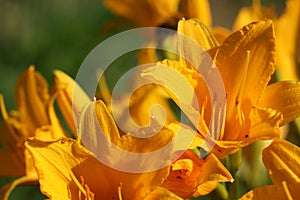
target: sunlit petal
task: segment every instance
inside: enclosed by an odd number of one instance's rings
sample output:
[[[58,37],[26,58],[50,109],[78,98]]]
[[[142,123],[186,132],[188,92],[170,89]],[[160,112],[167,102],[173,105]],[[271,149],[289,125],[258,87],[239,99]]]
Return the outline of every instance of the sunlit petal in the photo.
[[[78,105],[74,105],[71,103],[76,102],[76,103],[80,102],[80,105],[84,105],[90,102],[89,98],[86,94],[74,80],[66,74],[64,72],[56,70],[55,72],[54,70],[54,81],[53,86],[54,92],[57,92],[57,101],[60,109],[64,117],[64,118],[72,131],[72,133],[76,135],[76,129],[74,120],[78,120],[79,116],[75,115],[78,114],[81,107],[79,108],[75,107]],[[76,96],[74,96],[78,99],[76,101],[72,101],[74,92],[76,92]],[[72,108],[73,109],[78,109],[77,112],[73,112]],[[78,119],[74,119],[74,117],[76,118]]]
[[[279,82],[269,85],[264,92],[261,100],[259,104],[259,105],[263,107],[267,107],[280,111],[283,115],[283,120],[280,124],[281,126],[284,125],[298,117],[300,114],[300,84],[299,82],[289,81],[285,81],[283,82]]]
[[[22,122],[22,126],[26,126],[26,132],[24,132],[26,138],[33,135],[35,128],[40,126],[49,124],[49,119],[47,113],[47,106],[49,99],[48,89],[48,85],[45,79],[37,72],[35,70],[33,66],[30,66],[20,77],[17,82],[16,89],[16,102],[17,108],[20,114],[20,121]]]

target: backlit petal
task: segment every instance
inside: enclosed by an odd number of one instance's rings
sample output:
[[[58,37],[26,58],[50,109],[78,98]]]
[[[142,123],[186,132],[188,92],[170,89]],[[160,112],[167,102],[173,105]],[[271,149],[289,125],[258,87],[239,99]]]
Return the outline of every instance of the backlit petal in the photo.
[[[268,20],[265,21],[255,22],[248,25],[236,32],[232,34],[227,38],[219,49],[216,59],[216,63],[222,75],[228,97],[227,95],[228,103],[228,110],[232,110],[236,103],[236,100],[239,95],[243,96],[239,98],[248,99],[252,105],[257,104],[262,93],[269,81],[274,70],[274,55],[275,45],[272,21]],[[247,64],[247,52],[249,52],[249,59]],[[245,79],[245,83],[243,83],[243,78]],[[245,73],[246,77],[243,77]],[[242,88],[239,86],[245,86]]]
[[[297,53],[299,49],[299,45],[300,19],[300,0],[286,0],[286,7],[284,12],[275,22],[276,40],[278,45],[277,50],[277,57],[276,66],[279,71],[279,76],[281,80],[299,80],[297,65]]]
[[[165,200],[183,200],[182,198],[171,192],[161,187],[157,187],[156,189],[147,196],[146,197],[144,200],[158,200],[156,199]]]
[[[256,141],[263,140],[268,140],[281,137],[281,132],[279,128],[279,125],[282,119],[281,113],[275,110],[264,108],[254,107],[250,112],[249,116],[249,120],[251,124],[249,131],[237,137],[236,141],[216,141],[216,145],[213,150],[216,155],[221,158],[225,158],[227,154],[231,154],[235,152],[240,148],[244,147]],[[232,132],[229,134],[237,134]]]
[[[284,140],[274,140],[268,147],[264,149],[263,154],[263,160],[264,164],[268,170],[272,180],[274,184],[280,184],[285,181],[289,184],[296,185],[300,186],[300,148],[289,142]]]
[[[145,173],[127,173],[115,170],[105,165],[100,162],[90,154],[81,146],[75,141],[71,139],[64,139],[52,142],[44,142],[34,139],[30,139],[26,144],[34,159],[35,163],[40,179],[41,191],[53,199],[79,199],[78,195],[80,194],[83,199],[88,189],[95,194],[95,198],[108,199],[118,198],[118,189],[122,184],[121,191],[122,199],[141,199],[151,192],[159,185],[168,173],[168,168],[164,168],[153,172]]]
[[[281,200],[286,199],[291,200],[291,198],[295,199],[299,199],[300,197],[299,193],[296,193],[291,196],[290,197],[289,191],[288,193],[282,184],[280,185],[269,185],[256,188],[255,189],[250,191],[241,197],[240,200],[259,200],[264,199]]]
[[[78,121],[79,116],[78,115],[78,114],[82,107],[78,108],[77,107],[77,105],[72,106],[74,105],[71,103],[76,102],[76,103],[80,102],[80,105],[84,105],[90,102],[89,98],[86,94],[74,80],[66,74],[61,71],[56,70],[55,72],[54,70],[54,82],[53,84],[54,92],[57,92],[57,101],[60,109],[68,125],[72,131],[73,134],[76,135],[76,127],[74,121]],[[76,92],[75,96],[77,99],[76,101],[72,101],[73,97],[74,91]],[[77,109],[74,113],[73,109]]]
[[[298,117],[300,114],[300,84],[299,82],[289,81],[285,81],[283,82],[279,82],[269,85],[266,89],[263,94],[260,102],[259,105],[263,107],[267,107],[280,111],[283,115],[283,120],[280,124],[281,126],[284,125]]]
[[[45,125],[49,124],[49,119],[47,113],[47,106],[49,99],[48,89],[48,85],[46,81],[39,73],[35,71],[33,66],[30,66],[19,78],[17,82],[16,89],[16,100],[17,108],[20,114],[20,120],[23,126],[27,127],[26,128],[24,133],[26,138],[33,136],[35,128]]]
[[[179,41],[180,55],[186,58],[185,55],[192,54],[190,53],[195,53],[195,61],[200,58],[197,57],[199,53],[198,49],[207,50],[211,49],[218,46],[218,42],[208,28],[201,22],[197,19],[190,19],[188,20],[180,20],[178,23],[178,33],[183,34],[184,34],[185,38],[181,35],[179,35]],[[195,41],[190,41],[190,40],[194,40]]]
[[[223,182],[232,181],[232,177],[227,170],[213,154],[209,155],[205,160],[200,159],[193,151],[187,150],[180,158],[171,165],[171,169],[170,174],[166,180],[162,185],[165,188],[184,198],[188,198],[195,197],[206,194],[212,191],[218,184],[207,184],[213,182]],[[203,188],[201,187],[203,184]],[[210,187],[207,186],[210,185]]]
[[[207,106],[203,103],[208,101],[207,98],[209,97],[207,89],[204,82],[196,71],[192,69],[188,69],[181,65],[176,61],[170,61],[166,60],[156,65],[158,66],[148,68],[142,72],[142,76],[152,81],[157,84],[162,86],[170,96],[187,116],[192,123],[196,127],[202,128],[199,130],[202,134],[206,134],[208,131],[206,123],[200,115],[200,106]],[[194,91],[199,89],[199,93]],[[205,127],[207,128],[205,130],[201,129]],[[165,76],[166,73],[169,76]],[[196,96],[197,93],[200,96]],[[206,104],[210,105],[209,103]]]

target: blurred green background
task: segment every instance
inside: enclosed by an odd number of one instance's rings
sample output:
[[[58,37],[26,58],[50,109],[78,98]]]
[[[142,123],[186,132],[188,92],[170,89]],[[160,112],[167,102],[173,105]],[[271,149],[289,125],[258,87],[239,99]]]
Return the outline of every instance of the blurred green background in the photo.
[[[21,73],[31,65],[35,65],[36,69],[51,83],[53,69],[60,69],[74,77],[82,62],[89,52],[103,40],[113,33],[107,30],[121,31],[126,26],[125,22],[118,18],[118,24],[111,23],[116,17],[103,7],[100,0],[29,0],[25,1],[19,0],[0,0],[0,93],[4,94],[7,110],[15,109],[14,98],[15,82]],[[214,25],[221,25],[230,28],[238,9],[242,6],[251,5],[251,0],[243,0],[239,1],[231,0],[211,0],[211,6]],[[9,199],[45,199],[45,197],[39,193],[38,187],[32,186],[23,186],[15,189]],[[12,179],[4,178],[0,178],[0,187]],[[121,28],[113,29],[120,24]],[[107,80],[114,76],[113,72]],[[273,1],[264,1],[267,4]],[[276,3],[284,2],[280,0]]]

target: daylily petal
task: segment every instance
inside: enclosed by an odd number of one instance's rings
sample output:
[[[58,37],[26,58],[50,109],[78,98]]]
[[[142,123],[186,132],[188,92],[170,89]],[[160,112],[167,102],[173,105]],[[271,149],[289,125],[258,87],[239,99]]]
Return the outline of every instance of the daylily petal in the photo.
[[[117,191],[121,183],[121,195],[123,199],[141,199],[151,192],[159,185],[160,185],[163,179],[168,173],[168,168],[164,168],[153,172],[145,173],[127,173],[115,170],[105,165],[100,162],[90,154],[81,146],[75,141],[71,139],[64,139],[52,142],[44,142],[33,139],[27,141],[26,146],[32,154],[40,178],[41,190],[46,195],[54,200],[57,199],[79,199],[78,195],[84,196],[88,189],[95,194],[95,198],[110,199],[118,197]],[[81,184],[77,181],[80,177],[85,182]],[[101,181],[101,187],[99,184]]]
[[[32,173],[34,174],[29,174],[20,178],[19,178],[8,184],[4,186],[0,189],[0,199],[3,200],[8,200],[10,194],[16,186],[26,183],[37,183],[38,181],[38,177],[36,173]]]
[[[185,36],[179,35],[179,43],[180,55],[185,59],[187,54],[188,55],[194,52],[195,53],[195,61],[199,60],[199,53],[201,53],[196,50],[208,50],[218,46],[218,42],[208,28],[201,22],[197,19],[191,19],[187,20],[180,20],[178,23],[178,33],[182,34]],[[200,44],[200,48],[198,47]],[[190,50],[194,48],[194,50]]]
[[[50,124],[52,124],[48,126],[50,126],[52,130],[52,134],[50,134],[49,134],[48,138],[51,135],[52,139],[55,139],[63,137],[67,137],[69,136],[67,132],[64,129],[58,117],[57,116],[54,106],[54,102],[57,94],[53,94],[50,99],[49,101],[48,110],[48,115],[50,120]]]
[[[24,167],[25,165],[24,161],[23,146],[22,136],[18,137],[14,129],[13,124],[17,124],[14,118],[10,117],[6,110],[4,103],[3,97],[4,96],[0,95],[0,107],[2,115],[5,121],[0,123],[0,143],[2,146],[0,149],[0,177],[3,176],[21,176],[25,174]]]
[[[276,200],[289,199],[287,200],[295,199],[299,199],[300,197],[299,193],[294,193],[294,195],[292,197],[289,192],[285,191],[288,190],[281,184],[279,185],[269,185],[256,188],[255,189],[250,191],[241,197],[240,200],[254,200],[269,199]]]
[[[33,66],[30,66],[20,77],[17,82],[16,91],[16,100],[17,108],[20,114],[21,126],[25,126],[24,133],[25,138],[32,136],[36,127],[40,127],[40,126],[49,124],[49,119],[47,113],[47,107],[49,99],[48,89],[48,85],[46,81],[39,73],[35,71]]]
[[[96,94],[96,98],[99,99],[101,99],[107,106],[111,111],[111,93],[107,84],[106,78],[105,77],[103,73],[102,76],[99,81],[98,88],[99,86],[99,93]]]
[[[134,0],[102,0],[105,6],[118,15],[122,16],[132,21],[138,25],[143,26],[158,26],[165,22],[176,15],[178,10],[179,0],[163,0],[158,2],[149,0],[136,1]]]
[[[187,150],[180,158],[171,165],[171,169],[170,174],[162,185],[165,188],[184,198],[196,197],[199,195],[204,195],[212,191],[218,184],[207,184],[213,182],[225,182],[233,180],[231,175],[227,170],[213,154],[209,155],[205,160],[200,159],[197,155],[190,150]],[[208,189],[208,185],[212,186]],[[203,184],[203,188],[201,187]]]
[[[273,110],[269,108],[262,108],[256,107],[252,109],[251,108],[250,116],[251,126],[249,131],[249,135],[244,135],[244,138],[260,138],[258,137],[264,138],[262,137],[269,138],[279,137],[281,136],[281,132],[279,128],[279,125],[282,120],[282,115],[279,111]]]
[[[72,170],[73,168],[91,157],[91,155],[78,144],[70,139],[64,139],[56,141],[50,142],[46,142],[40,141],[36,139],[29,139],[25,144],[27,148],[30,152],[34,160],[34,164],[38,172],[41,191],[50,198],[54,200],[57,199],[78,199],[78,193],[81,189],[80,186],[73,177]],[[88,171],[90,170],[95,171],[93,167],[93,169],[85,169]],[[85,191],[83,188],[83,194]],[[103,187],[105,186],[103,183]]]
[[[249,24],[242,29],[230,35],[223,43],[217,53],[216,60],[216,64],[222,76],[227,94],[227,110],[225,132],[235,131],[238,132],[245,132],[250,125],[247,119],[252,106],[257,104],[262,93],[269,81],[274,70],[274,49],[275,49],[273,28],[271,20],[267,20]],[[232,121],[237,121],[240,123],[232,123]]]
[[[174,123],[170,123],[167,127],[169,129],[175,134],[175,138],[174,143],[175,149],[181,150],[190,149],[194,149],[198,147],[204,148],[202,147],[205,145],[205,141],[203,137],[202,137],[194,130],[188,126],[180,123],[178,122],[172,122]]]
[[[76,103],[80,102],[80,106],[81,105],[84,105],[90,102],[89,98],[86,94],[74,80],[66,74],[61,71],[57,70],[55,71],[54,72],[54,82],[53,84],[54,92],[58,92],[57,99],[58,104],[61,111],[65,119],[73,134],[76,136],[77,132],[74,120],[77,121],[79,117],[78,114],[81,109],[82,108],[78,105],[74,105],[72,104],[74,101],[72,101],[74,92],[76,92],[76,99],[77,97]],[[72,109],[76,109],[75,113]]]
[[[299,162],[300,154],[300,148],[287,141],[275,139],[270,145],[263,150],[263,156],[262,158],[264,163],[274,184],[275,185],[271,185],[259,187],[249,192],[242,197],[241,200],[252,200],[267,199],[265,198],[279,200],[283,199],[287,199],[291,200],[300,198],[299,188],[300,186],[300,160]]]
[[[239,86],[243,82],[242,78],[244,73],[247,75],[245,84],[243,90],[248,92],[243,92],[243,98],[251,101],[252,105],[255,105],[258,101],[262,93],[270,79],[271,75],[274,71],[274,48],[275,50],[274,36],[272,22],[269,20],[249,24],[242,29],[230,35],[219,49],[216,60],[216,64],[221,72],[222,76],[228,96],[229,107],[234,106],[231,104],[235,104],[235,100],[238,95],[241,95]],[[250,51],[249,64],[245,63],[247,56],[247,51]]]
[[[207,98],[209,97],[205,84],[201,79],[200,75],[197,75],[196,71],[184,68],[184,66],[182,66],[176,61],[172,61],[166,60],[156,65],[158,66],[148,68],[142,72],[142,76],[148,79],[153,81],[153,82],[162,86],[170,96],[187,116],[192,123],[196,127],[200,127],[199,131],[203,134],[207,134],[208,130],[206,123],[200,115],[200,106],[204,106],[204,102],[207,102]],[[196,97],[197,92],[193,91],[196,87],[199,91],[199,98]],[[194,80],[193,76],[197,76]],[[165,76],[166,73],[169,76]],[[206,130],[202,130],[203,127]]]
[[[138,88],[132,95],[130,99],[130,105],[129,110],[132,118],[138,125],[145,126],[151,124],[151,117],[155,117],[155,118],[159,123],[163,124],[163,122],[167,124],[175,120],[175,117],[166,98],[164,96],[165,91],[162,90],[162,88],[155,85],[145,85],[145,86]],[[158,106],[159,104],[160,108],[153,106]]]
[[[240,9],[237,17],[234,23],[233,29],[235,30],[246,24],[247,24],[253,21],[260,20],[267,18],[273,20],[275,28],[277,45],[276,50],[276,66],[279,72],[279,78],[282,80],[298,80],[297,69],[297,63],[296,59],[297,53],[297,47],[299,36],[300,22],[300,2],[297,0],[287,0],[285,9],[283,13],[276,19],[276,12],[274,7],[263,7],[260,5],[260,1],[253,1],[253,7],[249,8],[248,7]],[[285,37],[288,35],[290,37]]]
[[[183,200],[182,198],[171,192],[161,187],[157,187],[156,189],[147,196],[146,197],[144,200],[158,200],[156,199],[165,200]]]
[[[209,27],[212,25],[211,18],[210,8],[209,1],[207,0],[197,1],[199,0],[182,0],[181,2],[183,17],[187,18],[185,19],[196,18],[198,19],[207,26]]]
[[[264,164],[268,170],[272,180],[274,184],[280,184],[285,181],[289,184],[294,185],[298,185],[298,189],[300,186],[300,148],[287,141],[283,140],[274,140],[268,147],[264,149],[263,154],[263,160]]]
[[[124,150],[132,152],[140,153],[151,152],[161,148],[172,141],[173,134],[170,130],[163,128],[159,134],[156,134],[150,137],[143,138],[142,136],[143,132],[147,132],[147,128],[141,130],[137,130],[137,132],[140,131],[140,137],[134,137],[129,134],[125,134],[121,136],[111,114],[103,102],[99,100],[100,101],[93,102],[87,105],[85,109],[82,111],[80,125],[80,137],[85,137],[85,131],[90,134],[90,138],[86,138],[87,144],[91,145],[91,149],[88,149],[93,152],[97,152],[97,147],[99,142],[101,142],[101,133],[95,131],[91,127],[97,123],[101,126],[101,130],[107,139],[107,141],[115,145]],[[96,115],[92,114],[96,112]],[[96,151],[92,151],[93,148]]]
[[[299,42],[300,22],[300,0],[286,0],[286,7],[284,12],[275,23],[276,39],[278,45],[276,53],[277,53],[276,67],[277,67],[279,71],[281,80],[299,80],[299,76],[297,70],[297,52]]]
[[[256,141],[263,140],[269,140],[274,138],[278,138],[281,136],[281,132],[279,128],[279,125],[282,119],[281,113],[275,110],[264,108],[255,107],[251,109],[249,116],[249,120],[251,121],[251,125],[249,130],[250,131],[236,138],[237,141],[216,141],[216,145],[213,150],[214,154],[221,158],[225,158],[227,154],[231,154],[235,152],[240,148],[244,147]],[[234,134],[234,132],[231,133]]]
[[[283,115],[283,120],[280,124],[280,126],[284,125],[298,117],[300,114],[300,82],[286,81],[282,82],[279,82],[269,85],[264,92],[261,99],[259,103],[259,105],[263,107],[267,107],[280,111]]]

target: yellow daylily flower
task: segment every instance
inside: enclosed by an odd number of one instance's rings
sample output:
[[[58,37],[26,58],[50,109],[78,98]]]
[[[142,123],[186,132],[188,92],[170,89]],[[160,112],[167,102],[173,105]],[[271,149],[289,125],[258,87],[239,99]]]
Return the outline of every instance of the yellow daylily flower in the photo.
[[[276,13],[274,7],[263,7],[260,2],[260,0],[254,0],[252,8],[246,7],[241,9],[234,23],[234,29],[238,29],[243,26],[253,21],[260,20],[265,18],[272,19],[274,23],[277,42],[276,56],[277,60],[276,66],[279,72],[279,76],[280,80],[299,80],[298,70],[297,56],[299,39],[300,21],[300,0],[287,0],[285,9],[283,13],[277,18]]]
[[[16,85],[16,100],[17,110],[7,112],[4,103],[3,97],[0,95],[0,106],[4,122],[1,122],[0,137],[0,141],[3,146],[0,150],[0,177],[7,176],[21,177],[1,189],[0,194],[4,199],[7,199],[10,193],[16,185],[28,182],[37,182],[38,177],[32,163],[32,159],[29,153],[25,148],[24,143],[29,137],[35,137],[46,140],[50,140],[54,138],[66,137],[67,135],[60,123],[56,115],[53,104],[57,94],[54,92],[49,94],[48,89],[48,85],[46,81],[39,73],[35,71],[34,67],[30,66],[19,78]]]
[[[170,192],[165,191],[163,182],[168,179],[169,169],[168,165],[150,172],[136,173],[126,172],[118,170],[99,161],[78,142],[71,139],[65,139],[49,142],[45,142],[32,138],[25,143],[32,156],[40,179],[41,191],[50,198],[54,199],[153,199],[159,195],[167,199],[172,197],[181,198]],[[126,155],[120,154],[116,154],[111,149],[113,144],[120,148],[129,152],[144,153],[155,151],[165,146],[171,142],[173,138],[173,133],[170,129],[166,128],[161,129],[159,133],[153,136],[146,138],[137,138],[127,133],[120,133],[108,109],[102,101],[98,100],[90,103],[82,110],[80,119],[79,130],[90,133],[88,136],[82,135],[82,132],[80,137],[85,139],[84,145],[88,145],[89,151],[93,152],[96,156],[99,148],[103,147],[101,137],[94,129],[94,123],[99,123],[105,136],[109,142],[107,149],[100,156],[107,158],[109,162],[122,164],[122,160],[129,159]],[[233,178],[226,169],[221,167],[221,164],[217,159],[211,163],[218,164],[211,170],[199,166],[194,163],[199,163],[204,166],[211,166],[210,161],[200,161],[199,157],[195,155],[192,159],[195,166],[195,170],[191,165],[191,170],[198,175],[197,179],[201,179],[200,183],[207,181],[229,181]],[[161,157],[151,161],[151,163],[159,162],[163,162],[163,154]],[[139,165],[143,164],[146,160],[139,160]],[[96,120],[93,114],[94,109],[96,112]],[[210,172],[217,174],[211,176]],[[136,167],[134,163],[131,167]],[[204,176],[200,178],[200,173]],[[195,187],[199,185],[195,184]]]
[[[300,199],[299,187],[300,189],[300,148],[297,146],[287,141],[283,140],[274,140],[268,147],[264,149],[263,154],[263,160],[264,164],[268,170],[270,176],[273,182],[273,185],[269,185],[256,188],[243,196],[240,200],[255,199],[272,199],[276,200],[287,199]]]
[[[270,139],[276,137],[280,137],[280,131],[279,127],[285,124],[300,113],[298,102],[300,98],[298,93],[294,93],[288,89],[299,88],[299,83],[295,82],[288,82],[267,86],[273,72],[274,72],[275,42],[272,23],[270,20],[266,20],[252,23],[233,33],[225,39],[222,45],[219,45],[212,34],[204,28],[197,20],[181,20],[178,25],[178,32],[182,33],[198,42],[205,49],[211,54],[219,70],[222,77],[227,95],[227,109],[224,129],[219,138],[215,138],[216,133],[208,133],[207,125],[213,113],[214,105],[210,105],[208,100],[209,96],[206,86],[201,74],[192,66],[183,59],[176,61],[168,60],[158,63],[158,65],[143,72],[143,76],[163,85],[164,85],[167,91],[180,91],[181,97],[180,102],[171,93],[171,96],[178,105],[185,113],[203,137],[209,136],[216,144],[213,150],[218,156],[223,157],[230,153],[233,153],[242,147],[261,139]],[[171,76],[167,78],[163,75],[166,73],[165,66],[180,72],[194,89],[193,93],[189,94],[181,85],[177,80],[173,80]],[[179,47],[182,58],[186,55],[190,56],[196,60],[196,63],[201,63],[201,58],[197,58],[197,52],[194,52],[192,47],[184,44],[184,41],[179,41]],[[202,109],[201,113],[193,104],[193,96],[197,96],[198,104]],[[283,100],[291,98],[292,105],[283,104]],[[285,88],[284,92],[278,92],[283,84]],[[214,123],[221,125],[222,121]],[[194,121],[200,117],[200,121]],[[278,98],[278,102],[273,100]],[[284,118],[282,122],[282,113]]]

